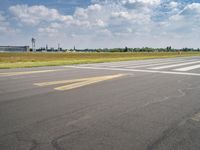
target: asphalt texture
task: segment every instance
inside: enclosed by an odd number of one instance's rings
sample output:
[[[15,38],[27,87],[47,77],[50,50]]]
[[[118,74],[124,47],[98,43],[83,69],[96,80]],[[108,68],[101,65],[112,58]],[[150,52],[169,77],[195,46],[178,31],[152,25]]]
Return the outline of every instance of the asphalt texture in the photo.
[[[0,150],[200,150],[200,66],[200,57],[190,57],[188,58],[160,59],[105,63],[78,65],[70,66],[46,67],[19,69],[6,69],[0,70]],[[59,81],[116,75],[121,73],[123,76],[71,89],[60,91],[55,88],[66,84],[67,83],[43,86],[38,86],[36,83]]]

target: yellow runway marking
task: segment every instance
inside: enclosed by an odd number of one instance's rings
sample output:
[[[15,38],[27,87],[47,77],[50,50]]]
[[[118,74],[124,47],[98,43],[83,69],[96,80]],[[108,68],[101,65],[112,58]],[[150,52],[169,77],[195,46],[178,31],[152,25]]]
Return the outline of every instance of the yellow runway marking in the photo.
[[[33,71],[19,72],[14,72],[0,73],[0,77],[6,77],[10,76],[23,75],[33,74],[42,73],[52,72],[61,71],[65,69],[58,69],[56,70],[47,70]]]
[[[198,113],[193,116],[195,117],[192,117],[192,121],[193,120],[197,122],[199,122],[200,120],[200,113]]]
[[[115,78],[119,78],[120,77],[125,76],[125,74],[119,74],[115,75],[103,76],[98,77],[94,77],[78,79],[68,80],[57,81],[49,82],[40,83],[36,83],[33,85],[42,86],[58,85],[61,84],[68,84],[66,85],[54,88],[55,90],[64,91],[73,89],[88,85],[97,83],[103,81],[110,80]]]

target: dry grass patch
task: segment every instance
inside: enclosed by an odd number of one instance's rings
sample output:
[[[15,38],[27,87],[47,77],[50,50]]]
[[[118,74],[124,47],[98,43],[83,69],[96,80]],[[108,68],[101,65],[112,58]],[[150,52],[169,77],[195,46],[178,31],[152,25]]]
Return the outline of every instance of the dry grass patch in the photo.
[[[128,53],[0,53],[0,68],[14,68],[29,67],[48,66],[63,65],[76,64],[91,63],[108,62],[115,61],[136,60],[146,59],[165,58],[181,57],[186,56],[200,56],[200,52],[183,52],[181,55],[176,52],[136,52],[130,53],[132,52]]]

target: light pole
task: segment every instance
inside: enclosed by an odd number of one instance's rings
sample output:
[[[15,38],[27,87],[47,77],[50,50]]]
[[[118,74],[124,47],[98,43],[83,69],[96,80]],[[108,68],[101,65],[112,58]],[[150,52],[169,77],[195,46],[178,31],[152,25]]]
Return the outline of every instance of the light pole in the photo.
[[[58,51],[60,51],[60,44],[58,42]]]

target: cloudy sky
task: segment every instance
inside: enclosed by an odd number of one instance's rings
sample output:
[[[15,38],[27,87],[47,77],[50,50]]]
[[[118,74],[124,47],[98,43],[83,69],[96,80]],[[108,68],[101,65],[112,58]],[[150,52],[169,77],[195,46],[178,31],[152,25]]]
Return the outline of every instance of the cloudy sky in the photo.
[[[162,47],[171,46],[175,48],[188,47],[192,47],[196,48],[200,47],[200,0],[0,0],[0,45],[31,45],[31,39],[32,37],[36,38],[36,47],[43,47],[47,44],[51,47],[56,47],[59,42],[63,48],[73,48],[74,44],[78,48],[96,48],[127,47]]]

